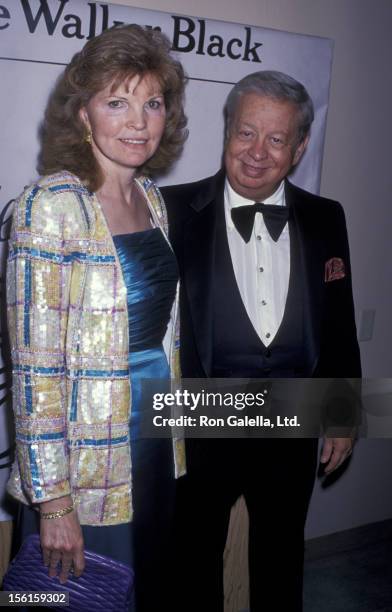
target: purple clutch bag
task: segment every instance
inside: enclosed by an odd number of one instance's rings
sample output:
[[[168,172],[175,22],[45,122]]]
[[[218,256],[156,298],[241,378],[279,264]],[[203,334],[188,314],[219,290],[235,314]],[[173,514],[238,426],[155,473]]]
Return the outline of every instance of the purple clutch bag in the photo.
[[[78,578],[71,576],[64,585],[60,583],[58,577],[52,578],[48,576],[48,569],[43,563],[39,535],[31,535],[25,540],[18,553],[12,562],[4,578],[2,587],[4,591],[32,591],[36,592],[53,591],[69,593],[69,605],[65,609],[70,612],[90,611],[115,612],[126,612],[129,608],[133,586],[134,572],[130,567],[107,557],[85,550],[85,557],[86,565],[82,576]]]

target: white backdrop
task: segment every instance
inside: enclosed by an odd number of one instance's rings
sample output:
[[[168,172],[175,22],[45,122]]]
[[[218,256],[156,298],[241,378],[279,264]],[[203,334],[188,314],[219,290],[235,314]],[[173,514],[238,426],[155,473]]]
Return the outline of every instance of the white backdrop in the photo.
[[[174,51],[184,66],[189,78],[186,96],[186,105],[190,134],[182,157],[170,173],[161,179],[160,184],[184,182],[198,179],[213,173],[219,168],[223,141],[223,103],[232,85],[248,73],[268,69],[286,72],[303,83],[313,98],[316,114],[310,146],[292,178],[295,183],[313,192],[319,190],[332,57],[332,41],[328,39],[294,34],[275,30],[109,4],[84,0],[0,0],[0,227],[0,261],[4,259],[2,251],[6,229],[4,223],[10,212],[9,202],[30,182],[36,178],[36,159],[39,146],[37,133],[49,92],[59,72],[86,40],[116,22],[134,23],[162,29],[172,42]],[[10,445],[7,421],[10,409],[5,397],[3,365],[1,361],[0,368],[0,456]],[[8,517],[6,511],[1,509],[1,493],[7,470],[0,469],[0,520]]]

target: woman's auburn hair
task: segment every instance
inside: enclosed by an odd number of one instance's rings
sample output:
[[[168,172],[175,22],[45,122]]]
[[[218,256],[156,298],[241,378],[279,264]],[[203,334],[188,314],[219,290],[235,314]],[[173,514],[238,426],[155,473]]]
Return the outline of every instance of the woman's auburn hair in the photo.
[[[91,192],[97,191],[103,182],[103,174],[90,145],[86,140],[86,128],[80,116],[80,111],[95,94],[112,84],[114,90],[123,82],[136,75],[153,75],[161,85],[166,107],[166,120],[164,132],[156,152],[139,170],[143,174],[151,175],[166,172],[180,154],[188,134],[186,128],[187,120],[183,109],[186,78],[181,63],[170,55],[170,43],[167,37],[159,31],[133,24],[112,27],[89,41],[80,52],[76,53],[57,81],[49,99],[40,131],[41,143],[38,165],[39,174],[44,175],[66,170],[78,176]]]

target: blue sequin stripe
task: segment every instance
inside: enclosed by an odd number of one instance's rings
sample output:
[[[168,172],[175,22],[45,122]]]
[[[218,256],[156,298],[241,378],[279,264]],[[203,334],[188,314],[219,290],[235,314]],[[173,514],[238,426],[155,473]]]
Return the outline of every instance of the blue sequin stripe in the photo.
[[[98,447],[108,445],[122,444],[127,442],[129,438],[128,434],[114,438],[94,439],[84,438],[80,440],[76,440],[71,444],[74,446],[94,446]],[[57,433],[33,434],[18,434],[17,438],[24,441],[31,442],[62,440],[65,438],[64,432],[55,432]],[[29,450],[33,483],[35,486],[39,486],[38,474],[38,470],[36,458],[36,452],[30,445]]]
[[[73,377],[78,377],[101,378],[123,378],[129,376],[129,369],[115,370],[108,370],[86,369],[67,369],[67,375]]]
[[[28,434],[24,434],[18,433],[16,437],[18,440],[32,442],[59,440],[65,439],[65,432],[54,432],[56,433]]]
[[[98,378],[102,377],[109,378],[121,378],[129,376],[129,369],[109,370],[85,369],[66,369],[63,367],[41,367],[25,365],[15,365],[14,372],[21,373],[29,373],[45,375],[62,375],[66,372],[67,376],[78,377],[85,377]]]
[[[31,377],[30,375],[26,375],[24,379],[25,379],[25,396],[26,410],[28,414],[32,414],[33,410],[32,405],[32,394]]]
[[[77,195],[78,199],[83,211],[84,216],[85,216],[87,228],[90,229],[90,222],[84,200],[82,196],[82,193],[78,192]]]
[[[13,247],[13,255],[23,254],[21,255],[29,255],[33,257],[58,263],[68,263],[77,260],[98,263],[111,263],[115,262],[115,257],[112,255],[92,255],[82,252],[75,251],[64,255],[56,253],[53,253],[39,249],[26,247]]]
[[[32,208],[33,202],[37,193],[40,189],[40,187],[39,186],[35,186],[31,191],[26,201],[25,218],[25,226],[30,228],[31,224],[31,218]]]
[[[47,375],[55,375],[64,374],[66,368],[62,367],[43,367],[24,365],[16,364],[14,367],[14,371],[18,373],[23,373],[30,374],[28,373]]]
[[[87,195],[91,195],[92,194],[88,190],[83,184],[79,185],[74,183],[61,183],[57,185],[51,185],[48,187],[49,191],[54,192],[60,191],[75,192],[75,193]]]
[[[25,293],[23,321],[23,332],[24,342],[25,346],[30,346],[30,317],[31,295],[32,291],[31,274],[31,261],[26,260],[25,264],[24,281],[24,293]]]
[[[93,439],[84,438],[81,440],[76,440],[72,445],[79,446],[98,446],[111,445],[123,443],[128,442],[129,438],[128,434],[120,437],[115,438],[97,439],[99,440]]]
[[[76,421],[77,415],[77,409],[78,387],[78,380],[74,380],[72,386],[71,406],[70,415],[70,420],[71,422]]]

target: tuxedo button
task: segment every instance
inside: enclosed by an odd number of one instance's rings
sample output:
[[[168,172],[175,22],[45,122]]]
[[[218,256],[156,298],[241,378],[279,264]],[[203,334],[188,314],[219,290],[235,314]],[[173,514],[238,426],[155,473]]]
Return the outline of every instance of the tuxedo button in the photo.
[[[269,332],[267,333],[266,334],[266,338],[270,338],[271,334]]]
[[[264,272],[264,268],[261,266],[260,265],[259,270],[260,272]]]
[[[271,356],[271,350],[268,349],[265,353],[266,358],[270,358]]]
[[[265,306],[267,303],[264,299],[263,301],[262,299],[261,304]]]
[[[257,235],[256,237],[258,241],[259,239],[259,242],[262,238],[261,235]]]

